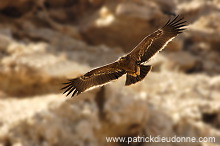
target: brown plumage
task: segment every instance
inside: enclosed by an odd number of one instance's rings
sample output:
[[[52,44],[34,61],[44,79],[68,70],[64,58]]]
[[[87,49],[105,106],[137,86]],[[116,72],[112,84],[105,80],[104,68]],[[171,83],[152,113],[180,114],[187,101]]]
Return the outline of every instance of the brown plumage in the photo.
[[[183,26],[186,26],[186,22],[183,17],[176,16],[173,20],[169,20],[164,26],[144,38],[130,53],[123,57],[113,63],[94,69],[87,73],[82,76],[72,79],[70,79],[62,89],[63,90],[65,89],[64,93],[68,92],[67,96],[73,92],[72,97],[81,93],[93,87],[107,83],[113,80],[117,79],[126,73],[126,80],[125,85],[130,85],[140,81],[144,79],[144,78],[148,73],[152,67],[151,65],[144,65],[145,62],[149,61],[150,58],[160,51],[176,36],[184,30]]]

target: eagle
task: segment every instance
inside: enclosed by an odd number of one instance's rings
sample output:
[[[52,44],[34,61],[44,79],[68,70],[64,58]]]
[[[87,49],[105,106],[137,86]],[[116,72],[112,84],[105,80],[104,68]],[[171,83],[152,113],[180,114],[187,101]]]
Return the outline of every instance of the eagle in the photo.
[[[165,25],[143,39],[131,52],[124,56],[119,58],[118,60],[110,64],[100,67],[94,69],[81,76],[76,78],[70,79],[66,82],[64,87],[60,90],[65,90],[63,94],[67,93],[66,97],[72,92],[72,97],[86,91],[91,88],[103,85],[113,80],[115,80],[126,74],[126,78],[125,85],[127,86],[138,82],[144,79],[149,72],[153,67],[150,65],[145,65],[150,59],[153,56],[160,51],[173,39],[179,34],[183,32],[187,28],[185,28],[187,21],[184,20],[184,17],[180,17],[179,15],[171,19],[169,19]]]

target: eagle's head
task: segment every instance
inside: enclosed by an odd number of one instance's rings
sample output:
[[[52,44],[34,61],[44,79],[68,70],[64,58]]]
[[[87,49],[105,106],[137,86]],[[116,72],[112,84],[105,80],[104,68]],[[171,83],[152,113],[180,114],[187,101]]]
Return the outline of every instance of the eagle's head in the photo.
[[[128,55],[126,56],[120,57],[119,62],[119,64],[123,66],[129,64],[130,60],[130,56]]]

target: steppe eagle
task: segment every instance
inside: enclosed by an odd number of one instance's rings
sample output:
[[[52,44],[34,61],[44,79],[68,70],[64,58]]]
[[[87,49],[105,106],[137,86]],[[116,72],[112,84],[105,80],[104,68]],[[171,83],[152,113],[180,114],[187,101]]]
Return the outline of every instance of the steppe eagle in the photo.
[[[146,37],[129,53],[125,56],[121,57],[116,61],[110,64],[100,67],[94,69],[81,76],[76,78],[70,79],[65,84],[66,84],[61,90],[65,90],[63,94],[67,93],[67,96],[73,92],[72,97],[81,93],[93,87],[105,84],[113,80],[117,79],[126,73],[126,80],[125,85],[127,86],[143,80],[148,73],[152,69],[152,65],[145,65],[144,63],[148,61],[153,56],[158,52],[162,50],[167,44],[185,29],[186,23],[183,17],[176,16],[173,20],[169,19],[165,25]]]

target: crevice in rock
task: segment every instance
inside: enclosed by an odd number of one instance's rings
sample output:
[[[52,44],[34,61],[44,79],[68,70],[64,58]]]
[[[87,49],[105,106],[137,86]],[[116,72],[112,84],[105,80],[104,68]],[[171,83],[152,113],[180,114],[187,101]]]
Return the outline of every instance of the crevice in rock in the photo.
[[[140,128],[141,125],[139,123],[135,123],[133,124],[128,127],[128,131],[135,131],[135,130]]]
[[[220,125],[218,119],[219,118],[217,113],[202,113],[202,121],[205,122],[205,123],[210,125],[218,129],[220,129]]]
[[[185,73],[189,74],[202,72],[203,70],[203,66],[202,62],[196,62],[194,66],[191,68],[185,71]]]
[[[22,14],[16,7],[10,6],[8,7],[7,7],[0,11],[0,13],[6,16],[13,18],[18,18],[22,16]]]
[[[7,146],[12,146],[12,144],[10,140],[11,139],[6,138],[4,141],[4,144],[2,145]]]
[[[105,118],[104,107],[106,101],[105,96],[105,88],[103,85],[97,93],[95,97],[95,101],[99,110],[98,116],[99,114],[99,119],[103,120]]]
[[[39,135],[38,138],[39,142],[43,144],[44,140],[45,142],[45,137],[43,135]]]

